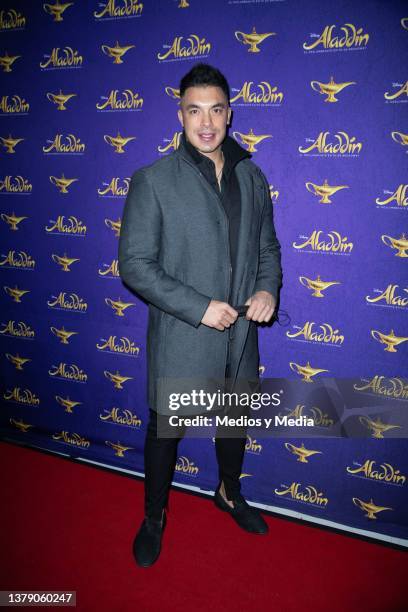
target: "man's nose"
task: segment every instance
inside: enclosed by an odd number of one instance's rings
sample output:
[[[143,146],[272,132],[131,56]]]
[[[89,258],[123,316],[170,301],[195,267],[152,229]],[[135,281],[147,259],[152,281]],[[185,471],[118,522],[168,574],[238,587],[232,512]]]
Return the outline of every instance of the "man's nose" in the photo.
[[[211,125],[212,121],[210,113],[203,112],[201,118],[201,122],[203,126],[207,126]]]

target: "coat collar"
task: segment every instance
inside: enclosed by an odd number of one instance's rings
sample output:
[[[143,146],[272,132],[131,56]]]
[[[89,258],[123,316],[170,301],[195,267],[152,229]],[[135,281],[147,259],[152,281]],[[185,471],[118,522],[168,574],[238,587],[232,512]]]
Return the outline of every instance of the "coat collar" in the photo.
[[[225,162],[225,172],[228,173],[243,159],[251,157],[249,153],[232,138],[230,136],[226,136],[221,146],[224,154]],[[179,148],[178,149],[182,155],[197,165],[204,164],[213,164],[214,162],[200,152],[187,140],[184,129],[183,131],[180,140]]]

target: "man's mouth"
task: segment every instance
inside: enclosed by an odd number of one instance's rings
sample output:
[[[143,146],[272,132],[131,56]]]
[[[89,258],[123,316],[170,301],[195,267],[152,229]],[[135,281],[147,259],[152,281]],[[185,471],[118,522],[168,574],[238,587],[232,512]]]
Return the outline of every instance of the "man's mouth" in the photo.
[[[202,140],[206,141],[210,141],[214,139],[215,137],[215,133],[199,133],[199,138]]]

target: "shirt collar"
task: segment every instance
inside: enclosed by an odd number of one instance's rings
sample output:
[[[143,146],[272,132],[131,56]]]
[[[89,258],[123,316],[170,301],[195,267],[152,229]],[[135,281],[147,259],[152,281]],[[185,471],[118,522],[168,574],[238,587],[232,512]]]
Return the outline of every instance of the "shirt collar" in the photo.
[[[236,142],[233,138],[226,136],[221,146],[224,156],[225,161],[224,168],[224,172],[228,174],[240,160],[251,157],[248,152]],[[183,152],[186,153],[191,160],[198,165],[201,164],[214,164],[214,162],[206,156],[201,153],[187,140],[184,129],[180,139],[179,149]]]

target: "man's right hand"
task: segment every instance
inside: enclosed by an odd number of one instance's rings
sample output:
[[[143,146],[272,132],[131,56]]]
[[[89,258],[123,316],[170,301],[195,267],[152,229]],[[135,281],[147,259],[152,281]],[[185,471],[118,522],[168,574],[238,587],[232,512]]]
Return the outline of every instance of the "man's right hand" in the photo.
[[[225,328],[229,328],[231,324],[235,323],[239,313],[227,303],[216,300],[211,300],[201,321],[205,325],[209,327],[215,328],[223,332]]]

